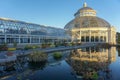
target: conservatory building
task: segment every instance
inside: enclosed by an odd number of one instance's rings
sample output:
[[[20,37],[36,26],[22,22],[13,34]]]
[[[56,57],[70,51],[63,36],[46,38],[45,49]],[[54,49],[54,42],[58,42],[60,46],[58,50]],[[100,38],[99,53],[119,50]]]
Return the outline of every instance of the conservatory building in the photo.
[[[70,38],[66,33],[65,35],[65,30],[63,29],[53,27],[41,25],[31,23],[15,20],[3,18],[0,18],[0,44],[6,43],[9,44],[13,44],[15,42],[19,44],[34,44],[49,43],[57,41],[61,41],[68,40]]]
[[[93,9],[89,7],[88,7],[86,3],[84,3],[83,8],[79,9],[74,15],[76,17],[67,24],[66,25],[64,28],[65,28],[66,31],[67,29],[67,33],[71,35],[72,39],[73,42],[84,43],[107,43],[116,44],[116,32],[115,27],[111,26],[110,23],[109,23],[105,20],[96,16],[96,11]]]

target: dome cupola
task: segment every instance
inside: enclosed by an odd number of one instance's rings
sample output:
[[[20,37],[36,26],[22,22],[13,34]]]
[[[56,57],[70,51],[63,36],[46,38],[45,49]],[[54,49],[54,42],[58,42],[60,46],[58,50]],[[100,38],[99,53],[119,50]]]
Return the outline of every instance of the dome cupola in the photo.
[[[83,8],[79,9],[74,15],[75,17],[88,16],[96,16],[96,11],[93,9],[87,6],[87,5],[86,1],[83,5]]]

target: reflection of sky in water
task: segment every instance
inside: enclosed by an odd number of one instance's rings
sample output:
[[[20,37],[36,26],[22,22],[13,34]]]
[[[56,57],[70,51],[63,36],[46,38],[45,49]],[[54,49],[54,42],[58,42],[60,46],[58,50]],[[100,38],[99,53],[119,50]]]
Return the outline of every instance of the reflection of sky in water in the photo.
[[[30,77],[32,80],[76,80],[75,76],[70,73],[72,72],[70,66],[68,64],[67,65],[65,61],[60,61],[60,62],[58,65],[57,63],[53,65],[47,66],[46,69],[45,67],[43,71],[37,71],[35,74]]]
[[[117,51],[116,57],[117,57],[115,62],[114,62],[110,64],[110,68],[112,72],[112,73],[111,76],[112,74],[112,79],[115,80],[120,80],[120,56],[119,58],[118,53]],[[120,53],[119,52],[119,54],[120,54]]]

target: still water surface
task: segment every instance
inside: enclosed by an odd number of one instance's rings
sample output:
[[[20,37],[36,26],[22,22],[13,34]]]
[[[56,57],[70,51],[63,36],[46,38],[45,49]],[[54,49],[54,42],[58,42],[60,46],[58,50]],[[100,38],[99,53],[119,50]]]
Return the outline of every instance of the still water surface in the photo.
[[[120,56],[118,56],[118,50],[116,50],[116,47],[106,48],[99,48],[93,47],[91,48],[86,48],[62,52],[63,58],[59,60],[54,60],[52,56],[52,53],[48,55],[48,60],[47,62],[34,65],[33,64],[31,65],[26,61],[24,57],[20,59],[23,61],[21,61],[16,63],[13,67],[17,64],[17,71],[16,68],[12,70],[8,71],[5,70],[4,73],[10,73],[9,75],[3,76],[3,72],[0,73],[1,75],[0,80],[120,80]]]

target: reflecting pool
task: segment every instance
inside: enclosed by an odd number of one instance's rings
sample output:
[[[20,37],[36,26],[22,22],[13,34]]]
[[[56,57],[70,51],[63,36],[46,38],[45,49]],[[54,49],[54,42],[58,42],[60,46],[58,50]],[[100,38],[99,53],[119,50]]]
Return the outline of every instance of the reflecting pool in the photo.
[[[89,48],[74,49],[76,50],[67,51],[63,51],[61,52],[62,56],[62,58],[58,60],[55,60],[53,57],[53,53],[49,53],[48,56],[48,58],[46,62],[32,63],[28,62],[27,57],[28,56],[20,57],[19,57],[17,61],[13,63],[9,63],[9,67],[7,63],[7,65],[1,65],[0,68],[0,80],[120,80],[120,75],[119,77],[120,71],[120,58],[119,54],[120,50],[115,47],[106,48],[94,47],[87,47]],[[6,68],[1,68],[4,67]]]

